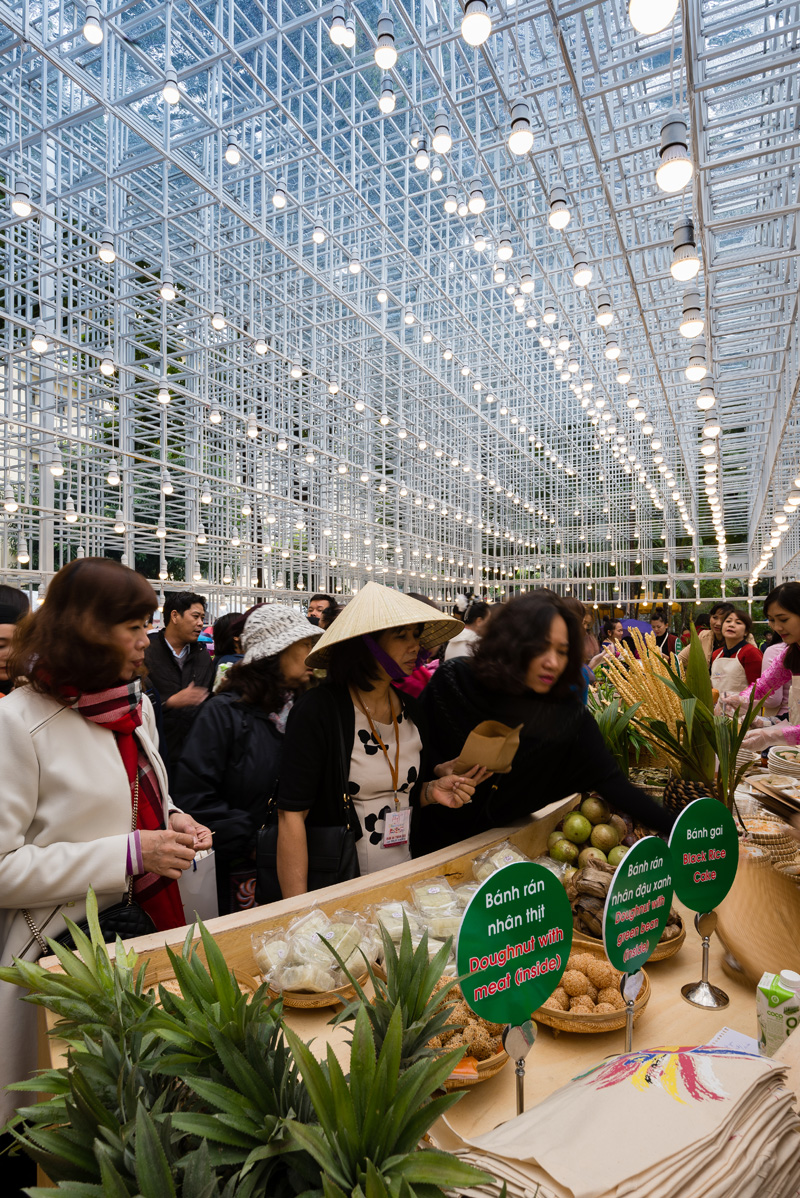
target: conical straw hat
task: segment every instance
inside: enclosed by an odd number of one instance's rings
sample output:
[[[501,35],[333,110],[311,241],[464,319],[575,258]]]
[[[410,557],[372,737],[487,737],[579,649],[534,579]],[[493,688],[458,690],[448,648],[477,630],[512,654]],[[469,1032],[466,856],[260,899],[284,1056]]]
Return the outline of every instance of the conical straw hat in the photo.
[[[437,613],[435,609],[397,590],[369,581],[349,603],[326,631],[305,661],[312,669],[325,666],[331,646],[365,634],[373,634],[390,629],[418,624],[424,625],[419,644],[426,650],[444,643],[463,630],[463,624],[457,619]]]

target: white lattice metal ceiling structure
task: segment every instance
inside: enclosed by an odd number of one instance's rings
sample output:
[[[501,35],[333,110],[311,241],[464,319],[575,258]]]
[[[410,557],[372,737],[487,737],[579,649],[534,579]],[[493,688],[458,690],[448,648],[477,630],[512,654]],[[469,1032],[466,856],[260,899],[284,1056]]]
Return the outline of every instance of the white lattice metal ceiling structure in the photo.
[[[724,567],[746,578],[792,572],[798,551],[793,479],[800,466],[797,321],[798,115],[800,4],[684,0],[674,20],[652,37],[636,32],[624,3],[491,3],[492,35],[478,48],[464,42],[460,4],[421,0],[388,3],[398,61],[388,72],[375,65],[380,3],[314,5],[305,0],[88,4],[0,2],[0,179],[7,195],[1,218],[4,573],[46,575],[77,553],[125,553],[128,563],[213,590],[354,589],[371,576],[440,597],[473,586],[505,591],[547,580],[595,602],[655,592]],[[672,109],[685,121],[694,175],[685,189],[668,195],[655,182],[662,129]],[[508,148],[512,105],[524,98],[534,134],[532,151],[517,155]],[[672,277],[673,242],[683,263],[692,256],[691,220],[700,272],[686,284]],[[714,404],[698,410],[699,383],[686,380],[689,357]],[[343,18],[355,31],[352,49],[330,40]],[[582,262],[592,270],[588,287],[573,281]]]

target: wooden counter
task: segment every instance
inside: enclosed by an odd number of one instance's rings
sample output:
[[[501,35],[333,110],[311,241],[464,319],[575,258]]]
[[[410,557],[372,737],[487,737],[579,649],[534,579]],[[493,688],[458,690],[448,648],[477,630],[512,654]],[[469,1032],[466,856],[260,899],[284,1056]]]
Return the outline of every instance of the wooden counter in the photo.
[[[448,849],[373,875],[305,896],[208,922],[231,968],[254,974],[251,933],[278,927],[316,903],[331,915],[338,909],[362,910],[382,898],[406,898],[412,880],[444,874],[455,885],[471,877],[472,860],[487,847],[507,837],[533,858],[545,850],[549,832],[578,798],[552,805],[523,826],[494,830]],[[728,993],[731,1004],[722,1012],[701,1011],[682,1000],[680,989],[684,983],[700,980],[702,952],[691,913],[681,909],[688,930],[684,946],[674,957],[645,967],[651,980],[652,996],[634,1031],[634,1048],[704,1044],[724,1025],[750,1036],[757,1036],[754,986],[728,977],[722,970],[722,948],[716,937],[711,940],[710,980]],[[559,1033],[540,1025],[537,1041],[528,1058],[525,1091],[526,1106],[534,1105],[572,1078],[608,1055],[624,1051],[624,1031],[587,1035]],[[515,1114],[514,1067],[509,1063],[497,1076],[468,1090],[449,1116],[456,1131],[469,1136],[487,1131]],[[347,1030],[327,1027],[337,1008],[318,1011],[285,1010],[287,1023],[322,1054],[329,1041],[342,1061],[348,1061]],[[178,949],[185,938],[185,929],[128,942],[147,962],[150,977],[154,979],[168,968],[164,942]],[[791,1083],[800,1100],[800,1028],[779,1054],[792,1068]],[[61,1064],[58,1040],[48,1040],[52,1063]],[[56,958],[42,959],[44,967],[59,967]]]

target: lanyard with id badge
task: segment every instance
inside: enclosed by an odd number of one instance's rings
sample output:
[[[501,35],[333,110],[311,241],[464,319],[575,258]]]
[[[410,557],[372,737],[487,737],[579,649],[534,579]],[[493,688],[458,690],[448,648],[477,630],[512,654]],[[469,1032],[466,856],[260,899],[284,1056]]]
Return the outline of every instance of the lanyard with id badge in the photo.
[[[396,744],[394,766],[390,759],[389,750],[377,730],[368,711],[364,709],[373,738],[379,746],[389,767],[391,776],[395,810],[386,814],[381,848],[392,848],[407,844],[409,840],[410,832],[411,809],[408,807],[401,809],[398,795],[400,744],[399,724],[390,700],[393,726]]]

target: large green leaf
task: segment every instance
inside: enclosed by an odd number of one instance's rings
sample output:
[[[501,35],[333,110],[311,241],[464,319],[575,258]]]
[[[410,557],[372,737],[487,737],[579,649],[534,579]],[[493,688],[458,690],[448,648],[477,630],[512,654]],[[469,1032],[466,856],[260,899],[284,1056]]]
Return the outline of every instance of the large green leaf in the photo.
[[[136,1176],[142,1198],[176,1198],[176,1191],[173,1176],[155,1125],[149,1113],[141,1102],[139,1103],[136,1116],[136,1155],[135,1164]]]

